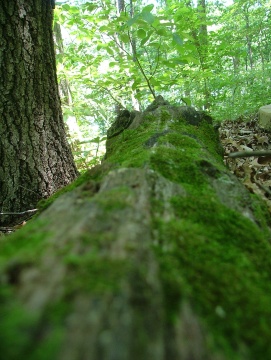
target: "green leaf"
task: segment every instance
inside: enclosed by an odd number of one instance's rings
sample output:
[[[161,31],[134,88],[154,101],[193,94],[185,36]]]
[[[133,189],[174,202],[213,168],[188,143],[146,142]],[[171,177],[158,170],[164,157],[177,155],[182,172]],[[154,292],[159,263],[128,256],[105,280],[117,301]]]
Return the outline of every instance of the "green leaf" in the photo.
[[[71,13],[69,14],[79,14],[79,11],[78,7],[74,6],[70,6],[69,12]]]
[[[109,67],[113,67],[119,65],[119,63],[117,62],[110,62],[109,65]]]
[[[120,35],[120,40],[124,43],[130,43],[130,39],[128,35],[128,34],[123,33],[123,34]]]
[[[177,45],[181,46],[183,45],[183,41],[177,33],[173,33],[172,36],[173,36],[173,40]]]
[[[166,29],[164,28],[159,28],[161,29],[157,29],[157,34],[161,36],[167,36],[168,35]]]
[[[190,56],[185,56],[181,59],[184,61],[186,60],[189,64],[197,65],[201,64],[200,63],[199,59],[194,58],[196,57]]]
[[[145,29],[144,31],[141,27],[137,32],[137,34],[138,38],[143,39],[147,38],[146,37],[146,34]],[[147,39],[148,41],[148,36]]]
[[[142,12],[142,14],[141,14],[143,19],[149,24],[152,24],[155,20],[155,16],[153,15],[149,12]]]
[[[166,60],[162,61],[162,64],[169,68],[175,68],[176,66],[176,64],[170,61],[164,61]]]
[[[172,66],[176,67],[176,65],[183,65],[188,63],[187,60],[186,60],[183,58],[174,58],[173,57],[172,62],[174,65]]]
[[[114,54],[114,52],[111,48],[107,47],[106,49],[107,53],[108,53],[113,56]]]
[[[134,91],[135,90],[139,87],[137,86],[141,83],[139,81],[135,80],[131,87]]]
[[[99,27],[99,31],[103,32],[107,32],[109,30],[108,26],[104,25]]]
[[[149,43],[148,46],[151,46],[156,48],[160,48],[161,44],[158,42],[152,41],[154,42]]]
[[[142,9],[142,13],[145,12],[149,12],[155,7],[153,6],[155,5],[151,4],[146,6]]]
[[[92,3],[89,3],[89,2],[85,4],[84,8],[85,8],[89,11],[87,12],[91,12],[98,7],[96,6],[98,5],[96,5]]]
[[[160,83],[160,80],[154,79],[156,78],[152,78],[148,81],[150,81],[151,85],[156,86],[154,85],[158,85],[159,87]]]
[[[64,5],[62,5],[62,10],[69,11],[70,9],[70,5],[66,4]]]
[[[142,40],[140,44],[140,46],[144,46],[147,41],[149,40],[149,36],[148,36]]]
[[[181,100],[183,100],[186,104],[187,106],[191,106],[191,99],[186,97],[182,97]]]
[[[136,23],[139,17],[139,14],[137,14],[137,15],[127,21],[127,23],[126,23],[128,27],[130,27],[135,23]]]

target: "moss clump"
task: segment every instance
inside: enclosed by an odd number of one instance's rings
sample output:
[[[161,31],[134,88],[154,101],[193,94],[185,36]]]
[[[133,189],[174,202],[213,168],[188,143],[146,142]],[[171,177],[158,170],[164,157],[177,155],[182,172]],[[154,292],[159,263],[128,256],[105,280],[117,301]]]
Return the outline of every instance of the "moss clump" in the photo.
[[[261,229],[265,232],[266,238],[269,238],[271,242],[271,237],[269,229],[271,228],[271,219],[270,212],[268,208],[266,203],[262,201],[262,200],[259,196],[255,194],[251,194],[252,202],[252,208],[253,212],[255,215],[256,220]]]
[[[34,323],[35,323],[36,319],[25,311],[15,300],[15,293],[8,287],[1,284],[0,295],[0,346],[1,358],[6,359],[15,360],[19,358],[20,354],[24,353],[28,347],[30,342],[29,335]]]
[[[158,219],[155,226],[159,235],[159,246],[154,247],[160,266],[166,301],[168,317],[172,320],[178,313],[178,305],[182,299],[188,299],[200,317],[209,337],[209,346],[222,351],[227,359],[265,359],[271,357],[271,352],[268,339],[271,340],[270,329],[271,309],[270,305],[271,291],[271,245],[266,239],[265,234],[250,220],[220,204],[216,199],[201,195],[200,197],[188,196],[182,199],[172,198],[172,203],[176,217],[168,222]]]
[[[195,153],[193,152],[188,155],[183,155],[182,149],[178,148],[178,149],[159,146],[151,156],[150,161],[152,169],[157,171],[166,178],[170,179],[172,181],[177,182],[183,184],[190,184],[192,178],[194,186],[201,186],[207,182],[199,167],[195,162]]]
[[[22,359],[37,360],[56,359],[63,339],[63,322],[64,316],[68,313],[69,309],[68,305],[63,302],[52,304],[45,310],[42,320],[39,314],[31,311],[26,311],[16,299],[16,293],[9,287],[1,285],[0,294],[0,350],[2,358],[12,360]]]
[[[149,152],[143,146],[144,142],[146,142],[150,135],[150,130],[147,131],[140,127],[139,129],[131,130],[126,130],[122,132],[119,136],[112,139],[112,144],[108,145],[107,150],[108,156],[106,161],[116,164],[120,167],[142,167],[147,160],[149,156]]]
[[[42,321],[37,321],[36,325],[32,327],[32,343],[30,344],[25,352],[23,357],[32,360],[36,360],[57,359],[60,352],[62,344],[64,340],[65,336],[64,326],[65,326],[64,320],[71,310],[70,302],[61,301],[49,305],[44,312]],[[33,336],[34,331],[37,337]],[[19,357],[21,354],[19,352]]]
[[[107,190],[101,194],[96,195],[94,202],[98,204],[105,213],[104,215],[110,211],[112,216],[112,212],[119,210],[125,209],[130,202],[129,200],[131,193],[132,193],[130,188],[129,187],[124,185],[113,189]]]
[[[0,245],[0,269],[3,262],[4,264],[7,259],[11,259],[14,257],[18,258],[20,255],[20,258],[24,259],[24,262],[28,262],[28,260],[35,259],[38,254],[41,254],[44,249],[44,241],[48,236],[48,231],[42,231],[44,222],[38,219],[34,221],[30,221],[23,227],[20,230],[13,234],[3,238],[1,238]],[[31,236],[28,235],[31,233]]]
[[[122,282],[121,279],[124,279],[130,267],[128,260],[115,260],[98,256],[96,249],[92,249],[86,254],[82,256],[74,255],[68,256],[64,259],[70,270],[70,274],[67,279],[66,288],[66,294],[69,296],[80,293],[90,293],[93,295],[109,293],[114,293],[120,290]]]

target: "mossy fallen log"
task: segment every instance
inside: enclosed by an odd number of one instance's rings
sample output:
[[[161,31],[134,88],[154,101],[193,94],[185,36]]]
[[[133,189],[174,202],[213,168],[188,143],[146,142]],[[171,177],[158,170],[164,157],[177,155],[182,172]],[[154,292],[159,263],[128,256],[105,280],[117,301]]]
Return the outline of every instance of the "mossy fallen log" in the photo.
[[[217,131],[213,128],[210,117],[189,107],[173,107],[160,99],[143,113],[125,114],[125,126],[114,124],[107,142],[107,155],[102,164],[90,170],[74,183],[63,190],[61,195],[47,201],[41,214],[12,236],[1,238],[0,249],[0,317],[0,355],[2,359],[99,360],[167,360],[238,359],[265,360],[271,358],[271,269],[270,218],[261,201],[250,194],[224,166]]]

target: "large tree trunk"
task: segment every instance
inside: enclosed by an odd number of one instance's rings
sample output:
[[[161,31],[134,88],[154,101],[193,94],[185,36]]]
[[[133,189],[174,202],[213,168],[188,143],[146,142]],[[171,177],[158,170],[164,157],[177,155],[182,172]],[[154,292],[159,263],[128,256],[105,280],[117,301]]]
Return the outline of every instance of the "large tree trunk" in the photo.
[[[1,43],[0,66],[0,178],[0,212],[18,212],[27,210],[35,207],[38,200],[48,197],[58,189],[74,180],[77,174],[70,149],[66,139],[58,91],[56,74],[54,48],[52,32],[52,6],[50,0],[0,0],[0,39]],[[0,215],[0,224],[10,222],[11,218]]]
[[[224,166],[218,136],[209,117],[189,107],[173,107],[158,96],[154,103],[143,113],[122,112],[108,131],[107,156],[102,164],[92,169],[67,188],[67,192],[45,209],[37,219],[32,221],[12,236],[5,238],[0,244],[1,263],[0,352],[3,359],[98,360],[155,360],[250,359],[265,360],[271,358],[270,340],[271,298],[271,257],[270,234],[267,224],[268,218],[260,201],[252,198],[250,194]]]

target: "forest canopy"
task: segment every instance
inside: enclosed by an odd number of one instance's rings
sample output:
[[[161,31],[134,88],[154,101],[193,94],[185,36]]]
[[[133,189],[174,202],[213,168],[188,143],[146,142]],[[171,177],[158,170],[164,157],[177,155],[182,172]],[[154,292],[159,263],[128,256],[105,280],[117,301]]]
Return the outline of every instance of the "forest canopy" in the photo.
[[[271,35],[270,4],[268,0],[258,1],[254,0],[229,2],[221,1],[190,0],[144,1],[103,0],[90,2],[91,1],[75,1],[57,2],[55,10],[55,35],[58,73],[64,114],[70,129],[70,139],[79,169],[89,166],[91,161],[95,163],[102,143],[105,139],[106,131],[117,112],[123,108],[140,110],[144,109],[154,96],[161,94],[174,105],[189,105],[209,111],[215,120],[233,119],[251,113],[261,106],[270,102],[270,39]]]

